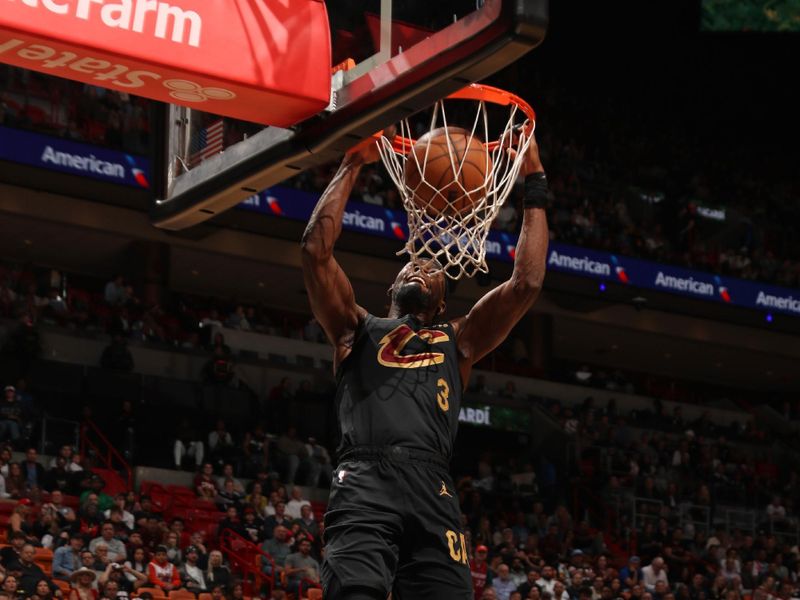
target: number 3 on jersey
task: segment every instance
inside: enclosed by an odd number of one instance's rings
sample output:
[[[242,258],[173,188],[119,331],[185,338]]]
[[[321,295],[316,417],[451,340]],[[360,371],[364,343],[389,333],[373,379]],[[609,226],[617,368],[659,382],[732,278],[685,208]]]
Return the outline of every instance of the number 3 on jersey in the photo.
[[[437,382],[437,402],[440,409],[446,413],[449,409],[449,395],[450,391],[446,379],[440,378]]]

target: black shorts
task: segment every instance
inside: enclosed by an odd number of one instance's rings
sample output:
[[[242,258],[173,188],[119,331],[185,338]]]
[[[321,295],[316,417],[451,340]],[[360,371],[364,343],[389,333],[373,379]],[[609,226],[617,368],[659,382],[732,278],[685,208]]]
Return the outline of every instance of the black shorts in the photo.
[[[327,590],[335,577],[343,591],[351,587],[370,588],[385,598],[391,590],[393,600],[472,600],[473,596],[466,546],[462,530],[457,496],[445,461],[437,455],[398,447],[372,448],[359,447],[345,452],[333,476],[328,511],[325,516],[325,558],[322,568],[323,587]]]

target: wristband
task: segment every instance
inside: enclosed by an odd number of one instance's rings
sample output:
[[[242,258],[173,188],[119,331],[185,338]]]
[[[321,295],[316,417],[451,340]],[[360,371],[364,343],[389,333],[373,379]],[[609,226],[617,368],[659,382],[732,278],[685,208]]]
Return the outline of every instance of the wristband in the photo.
[[[545,172],[537,172],[526,175],[524,183],[525,185],[525,191],[523,204],[525,208],[538,208],[543,209],[546,207],[548,198],[548,184]]]

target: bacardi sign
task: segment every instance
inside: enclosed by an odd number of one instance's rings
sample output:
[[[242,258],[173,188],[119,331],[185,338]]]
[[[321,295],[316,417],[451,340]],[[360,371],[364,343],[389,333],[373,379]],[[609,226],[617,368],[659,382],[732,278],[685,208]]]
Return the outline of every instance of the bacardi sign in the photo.
[[[0,0],[0,62],[227,116],[273,125],[288,126],[315,114],[328,105],[330,92],[330,35],[325,6],[321,0],[171,0]]]

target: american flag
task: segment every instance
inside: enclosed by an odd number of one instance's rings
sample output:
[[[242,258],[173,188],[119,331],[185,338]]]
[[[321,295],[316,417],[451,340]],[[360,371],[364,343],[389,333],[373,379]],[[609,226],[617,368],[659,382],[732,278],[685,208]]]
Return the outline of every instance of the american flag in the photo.
[[[199,131],[197,135],[193,137],[190,146],[190,154],[188,162],[190,167],[194,167],[202,161],[207,159],[223,150],[223,120],[219,119]]]

